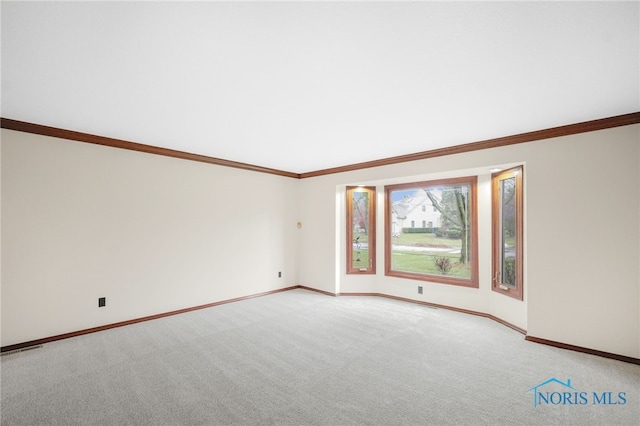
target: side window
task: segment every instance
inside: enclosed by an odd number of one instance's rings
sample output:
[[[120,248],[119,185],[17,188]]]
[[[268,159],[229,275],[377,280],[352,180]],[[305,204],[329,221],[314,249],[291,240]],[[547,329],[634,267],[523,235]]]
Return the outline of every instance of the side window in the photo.
[[[347,274],[375,274],[375,199],[376,191],[375,187],[347,187],[346,194],[346,209],[347,217],[346,221],[347,227],[346,233],[347,239]]]
[[[523,301],[523,179],[522,166],[492,174],[492,243],[493,247],[492,290]]]
[[[385,274],[391,276],[478,288],[477,224],[476,195],[477,177],[469,177],[386,186],[385,249]],[[414,228],[413,224],[416,219],[429,223],[429,227]]]

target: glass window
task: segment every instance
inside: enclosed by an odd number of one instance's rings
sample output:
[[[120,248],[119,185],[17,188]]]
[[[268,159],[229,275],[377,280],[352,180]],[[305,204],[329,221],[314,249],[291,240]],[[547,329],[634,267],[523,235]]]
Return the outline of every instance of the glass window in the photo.
[[[356,273],[375,273],[375,187],[347,187],[346,193],[347,227],[347,274]]]
[[[386,199],[385,266],[386,275],[478,288],[477,246],[476,177],[460,178],[385,186]],[[422,222],[428,221],[430,226],[419,228],[407,227],[406,223],[413,223],[417,214],[422,219],[427,213],[427,217]]]
[[[522,166],[492,174],[492,205],[493,225],[492,236],[493,248],[492,289],[508,296],[523,300],[523,207]]]

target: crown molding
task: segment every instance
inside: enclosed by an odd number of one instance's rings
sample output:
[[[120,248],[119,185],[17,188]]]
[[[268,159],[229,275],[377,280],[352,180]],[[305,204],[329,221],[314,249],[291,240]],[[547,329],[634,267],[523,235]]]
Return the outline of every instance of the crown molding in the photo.
[[[0,127],[12,130],[100,145],[136,151],[216,165],[241,169],[299,179],[314,177],[413,161],[481,150],[583,133],[640,123],[640,111],[632,113],[529,132],[432,150],[347,165],[302,173],[296,173],[202,155],[85,133],[5,118],[0,118]]]
[[[211,164],[288,177],[293,178],[299,178],[299,174],[255,165],[186,152],[128,141],[101,136],[53,127],[5,118],[0,118],[1,128],[23,132],[59,138],[93,144],[136,151],[146,153]]]
[[[365,162],[314,171],[300,174],[300,179],[351,171],[400,163],[481,150],[565,136],[623,126],[640,123],[640,112],[633,113],[562,126],[503,137],[448,147]]]

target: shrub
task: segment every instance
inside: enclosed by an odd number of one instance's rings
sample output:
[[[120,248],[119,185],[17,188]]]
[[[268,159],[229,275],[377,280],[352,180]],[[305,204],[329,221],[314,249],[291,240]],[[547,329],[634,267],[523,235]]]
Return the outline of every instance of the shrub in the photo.
[[[447,229],[446,234],[447,238],[454,239],[460,239],[462,235],[461,229],[457,228],[453,228],[448,230]]]
[[[435,265],[442,275],[447,275],[450,270],[451,270],[452,266],[452,265],[451,261],[449,257],[443,257],[435,257],[433,258],[434,262]]]
[[[516,261],[515,257],[508,257],[504,259],[504,273],[503,282],[506,284],[515,285],[516,279]]]
[[[428,228],[412,228],[408,227],[410,228],[402,228],[402,232],[405,233],[411,234],[420,233],[428,233],[430,229]]]
[[[460,239],[462,236],[462,231],[460,227],[451,227],[446,229],[440,228],[435,228],[434,227],[436,236],[441,238],[444,237],[452,239]]]

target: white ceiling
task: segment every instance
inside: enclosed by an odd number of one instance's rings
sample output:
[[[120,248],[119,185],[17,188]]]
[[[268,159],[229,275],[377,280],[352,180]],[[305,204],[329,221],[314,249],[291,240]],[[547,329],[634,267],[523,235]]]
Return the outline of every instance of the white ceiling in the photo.
[[[299,173],[439,148],[622,114],[640,111],[640,2],[258,2],[2,2],[2,117],[175,149]]]

